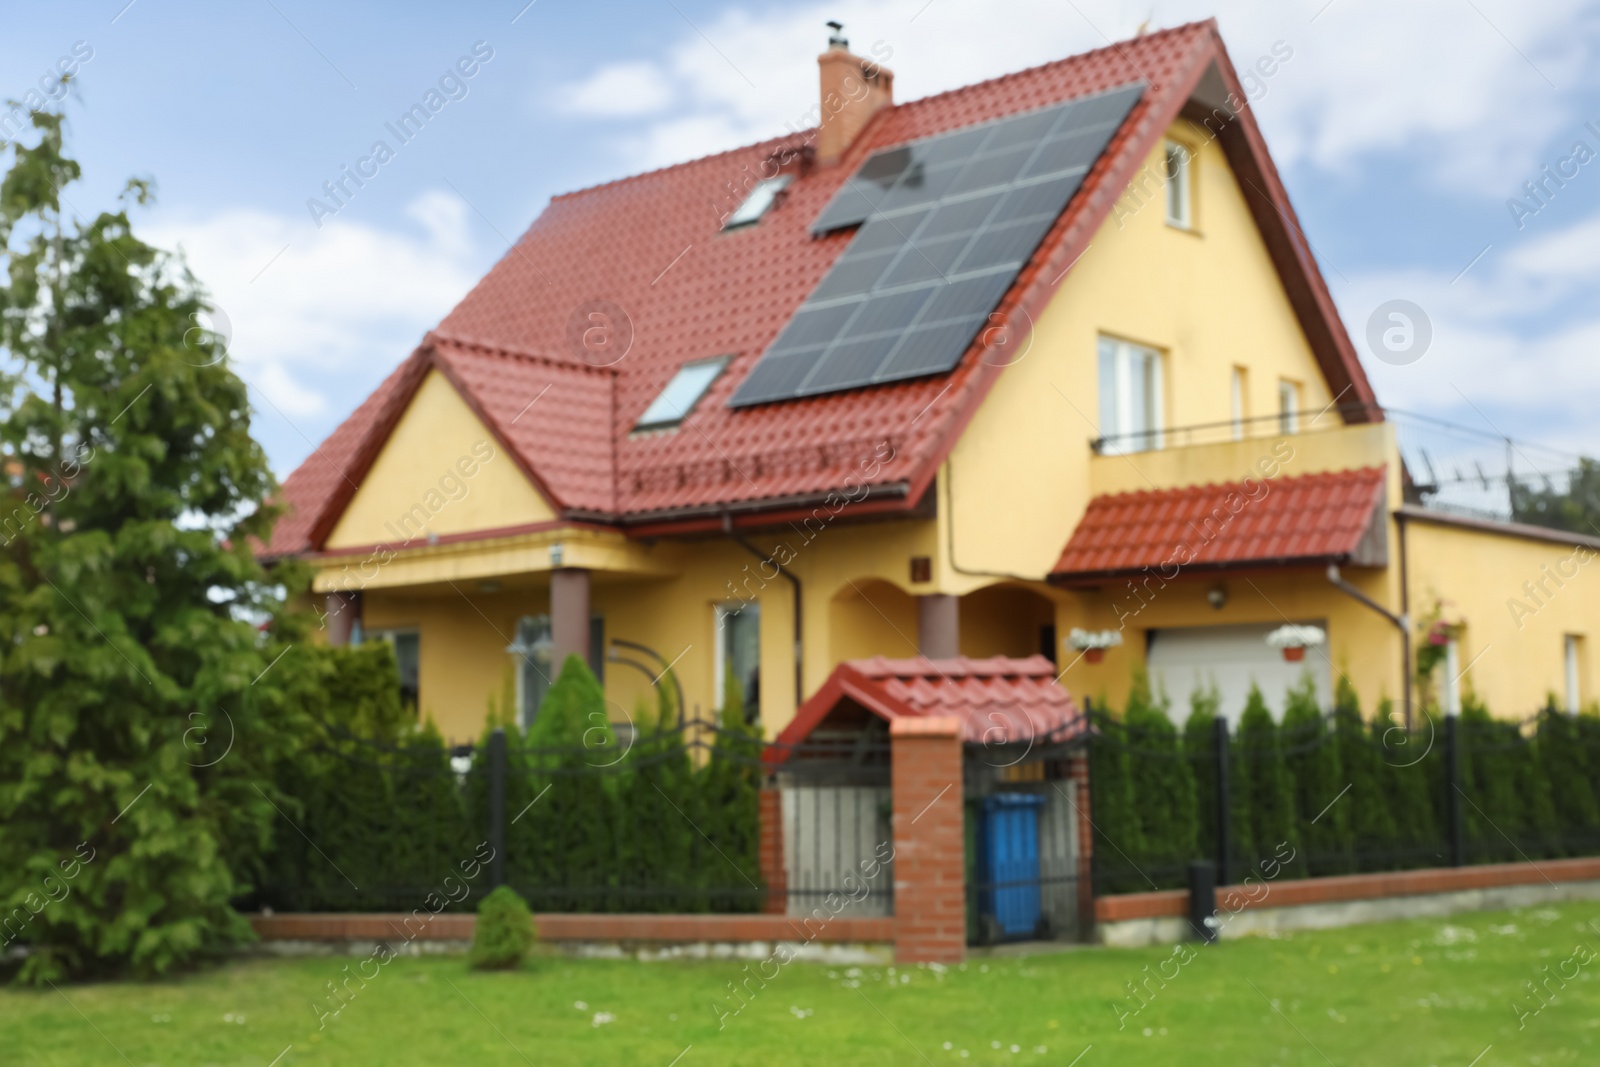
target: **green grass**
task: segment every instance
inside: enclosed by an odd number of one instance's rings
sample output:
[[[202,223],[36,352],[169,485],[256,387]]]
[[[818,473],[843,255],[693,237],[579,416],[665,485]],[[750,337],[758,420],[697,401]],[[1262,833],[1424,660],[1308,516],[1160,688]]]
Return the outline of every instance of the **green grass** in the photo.
[[[1091,1045],[1078,1066],[1407,1064],[1467,1067],[1489,1046],[1478,1067],[1600,1062],[1600,956],[1520,1030],[1512,1000],[1533,1004],[1521,985],[1559,967],[1580,943],[1600,949],[1600,904],[1569,905],[1253,939],[1204,948],[1120,1031],[1112,1002],[1173,950],[1082,949],[1047,955],[979,958],[953,969],[861,967],[853,988],[847,966],[791,962],[720,1029],[712,1007],[744,966],[731,961],[636,962],[537,957],[516,973],[472,974],[461,958],[402,958],[390,963],[321,1030],[312,1004],[351,959],[252,960],[161,983],[72,985],[57,992],[0,991],[0,1062],[30,1065],[123,1064],[217,1064],[265,1066],[292,1044],[278,1065],[451,1064],[635,1064],[690,1067],[711,1064],[1070,1064]],[[596,1025],[598,1011],[615,1019]]]

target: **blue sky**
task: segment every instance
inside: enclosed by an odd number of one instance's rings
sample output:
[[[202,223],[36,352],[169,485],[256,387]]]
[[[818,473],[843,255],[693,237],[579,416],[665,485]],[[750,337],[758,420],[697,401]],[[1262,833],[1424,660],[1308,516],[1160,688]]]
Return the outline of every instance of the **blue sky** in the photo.
[[[1600,454],[1600,183],[1600,2],[1500,0],[1145,0],[1137,5],[1097,0],[874,0],[775,4],[661,0],[581,5],[555,0],[443,5],[250,0],[224,6],[174,0],[26,6],[10,12],[0,46],[0,96],[21,97],[79,42],[93,50],[69,110],[73,148],[88,176],[72,199],[86,213],[107,204],[128,175],[154,176],[160,200],[140,221],[147,238],[183,249],[227,316],[236,364],[257,398],[258,431],[280,476],[288,473],[464,293],[555,194],[779,133],[812,106],[826,18],[843,19],[856,48],[889,47],[902,101],[1130,37],[1145,21],[1158,28],[1216,14],[1237,68],[1285,44],[1293,54],[1266,82],[1254,107],[1352,335],[1366,358],[1367,319],[1387,300],[1408,299],[1426,312],[1434,333],[1427,353],[1404,366],[1365,359],[1383,402],[1565,447]],[[368,151],[394,121],[474,51],[493,56],[447,88],[454,98],[333,216],[316,225],[306,202]],[[1565,159],[1568,179],[1540,204],[1522,186]],[[1579,166],[1573,148],[1581,140],[1598,158]],[[1538,211],[1513,218],[1511,197]]]

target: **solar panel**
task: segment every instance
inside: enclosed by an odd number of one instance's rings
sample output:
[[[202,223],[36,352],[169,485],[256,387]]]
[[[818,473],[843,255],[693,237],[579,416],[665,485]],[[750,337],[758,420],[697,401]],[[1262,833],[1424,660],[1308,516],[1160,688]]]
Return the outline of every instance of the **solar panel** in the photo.
[[[797,398],[949,371],[956,365],[1144,91],[1142,82],[1103,93],[876,152],[849,178],[810,227],[814,236],[858,225],[848,246],[729,400],[732,407]]]

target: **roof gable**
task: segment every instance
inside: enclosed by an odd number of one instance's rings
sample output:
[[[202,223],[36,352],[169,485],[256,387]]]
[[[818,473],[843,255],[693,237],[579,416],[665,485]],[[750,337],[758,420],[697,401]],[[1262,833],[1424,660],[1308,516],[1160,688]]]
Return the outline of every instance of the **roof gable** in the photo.
[[[837,167],[810,166],[808,131],[555,198],[516,244],[430,335],[417,359],[440,363],[562,515],[660,529],[714,528],[726,514],[807,503],[842,485],[867,482],[881,507],[910,507],[917,502],[1003,367],[980,359],[987,330],[949,374],[788,402],[732,410],[726,402],[782,327],[850,242],[848,232],[812,239],[808,226],[863,159],[878,149],[1143,80],[1150,86],[996,311],[1037,317],[1154,145],[1204,80],[1244,98],[1213,22],[1192,24],[891,108],[876,115]],[[1373,399],[1248,108],[1219,135],[1231,164],[1254,193],[1250,206],[1323,371],[1346,402]],[[370,461],[399,387],[418,378],[403,366],[287,481],[282,495],[291,512],[273,535],[271,552],[319,547]],[[726,354],[731,364],[680,428],[634,434],[630,428],[684,362]],[[758,224],[723,232],[722,219],[769,159],[798,158],[798,177]],[[518,408],[554,400],[560,415],[548,426],[517,418]],[[597,312],[617,340],[598,352],[586,340]]]

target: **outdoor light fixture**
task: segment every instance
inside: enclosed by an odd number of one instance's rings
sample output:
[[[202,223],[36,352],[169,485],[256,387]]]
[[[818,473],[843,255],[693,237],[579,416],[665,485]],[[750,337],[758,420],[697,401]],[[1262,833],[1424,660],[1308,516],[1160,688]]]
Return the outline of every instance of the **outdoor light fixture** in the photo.
[[[1223,586],[1219,585],[1209,590],[1206,595],[1207,600],[1212,607],[1217,610],[1221,610],[1225,605],[1228,599],[1228,595],[1226,590]]]
[[[564,545],[560,543],[555,543],[550,548],[550,564],[553,568],[562,566],[564,558]]]

